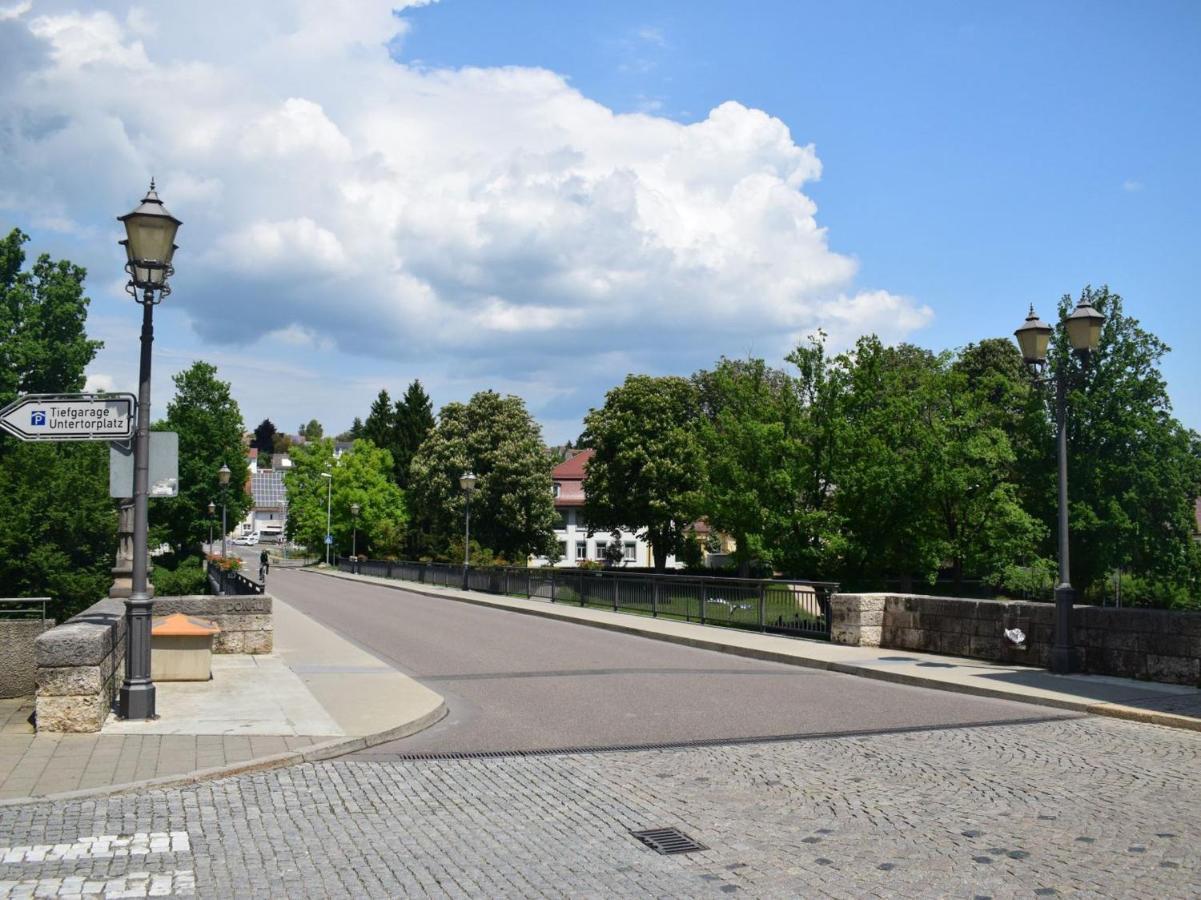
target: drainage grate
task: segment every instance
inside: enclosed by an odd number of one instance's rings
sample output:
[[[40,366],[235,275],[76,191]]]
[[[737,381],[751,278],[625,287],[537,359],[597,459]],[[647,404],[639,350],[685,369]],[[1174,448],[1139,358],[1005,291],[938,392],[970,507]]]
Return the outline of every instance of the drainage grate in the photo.
[[[633,836],[660,854],[665,855],[701,851],[709,848],[675,828],[660,828],[640,831],[630,831]]]

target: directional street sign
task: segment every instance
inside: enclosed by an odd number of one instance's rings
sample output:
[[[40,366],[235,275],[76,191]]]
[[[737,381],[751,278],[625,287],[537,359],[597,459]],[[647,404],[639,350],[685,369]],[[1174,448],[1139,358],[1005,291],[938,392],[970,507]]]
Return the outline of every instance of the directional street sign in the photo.
[[[0,410],[0,427],[24,441],[105,441],[128,440],[134,435],[136,402],[133,394],[26,394]]]
[[[324,539],[324,543],[328,545],[333,545],[333,538],[331,534],[326,534]]]

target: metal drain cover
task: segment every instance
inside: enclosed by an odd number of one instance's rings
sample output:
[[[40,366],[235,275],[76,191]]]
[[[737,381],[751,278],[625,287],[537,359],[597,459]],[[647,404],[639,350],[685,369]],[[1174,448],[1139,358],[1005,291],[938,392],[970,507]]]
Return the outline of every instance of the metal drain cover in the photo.
[[[710,849],[674,827],[672,828],[661,828],[638,831],[630,831],[631,835],[657,852],[664,855],[701,851]]]

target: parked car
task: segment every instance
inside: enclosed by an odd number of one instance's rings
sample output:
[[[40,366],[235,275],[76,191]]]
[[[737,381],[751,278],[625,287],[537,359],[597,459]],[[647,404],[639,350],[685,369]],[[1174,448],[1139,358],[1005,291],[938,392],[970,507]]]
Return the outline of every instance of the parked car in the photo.
[[[242,546],[254,546],[258,544],[260,539],[260,535],[257,532],[233,539],[232,544]]]

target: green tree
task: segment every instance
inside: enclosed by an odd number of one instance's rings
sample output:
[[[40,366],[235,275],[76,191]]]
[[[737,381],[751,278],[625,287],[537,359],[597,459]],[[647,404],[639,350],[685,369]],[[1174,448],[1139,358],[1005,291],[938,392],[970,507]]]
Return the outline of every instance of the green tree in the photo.
[[[435,426],[431,402],[419,380],[414,380],[409,386],[403,398],[395,404],[393,419],[393,431],[388,448],[393,455],[395,480],[402,489],[409,485],[409,472],[413,457]]]
[[[1049,355],[1050,366],[1074,386],[1069,395],[1069,476],[1072,582],[1079,589],[1096,595],[1112,571],[1119,567],[1161,585],[1165,595],[1196,576],[1198,548],[1191,538],[1194,527],[1194,498],[1201,495],[1201,439],[1174,419],[1159,363],[1170,348],[1124,312],[1122,297],[1104,287],[1095,290],[1087,286],[1080,295],[1107,317],[1099,346],[1086,365],[1072,354],[1061,323],[1055,333]],[[1066,294],[1059,303],[1060,322],[1075,304]],[[1193,593],[1191,603],[1201,606],[1201,596]]]
[[[83,443],[28,444],[15,446],[15,438],[0,438],[0,489],[8,499],[0,516],[0,596],[49,596],[56,601],[57,618],[72,614],[105,596],[111,583],[117,537],[117,518],[113,502],[108,495],[108,446]]]
[[[107,594],[116,547],[116,510],[108,495],[108,451],[105,445],[78,443],[28,444],[0,434],[0,490],[7,499],[0,511],[0,594],[7,596],[49,595],[56,601],[53,613],[60,620]],[[74,392],[84,388],[84,370],[102,344],[87,338],[85,327],[89,301],[84,292],[85,269],[41,255],[30,270],[25,269],[23,245],[29,238],[15,229],[0,241],[0,406],[27,392]]]
[[[698,432],[700,401],[696,388],[687,378],[629,375],[623,385],[608,391],[603,408],[591,410],[585,420],[585,431],[595,451],[586,468],[585,515],[591,529],[606,531],[628,528],[640,532],[651,545],[657,572],[665,570],[668,555],[680,551],[697,513],[704,482],[704,459]]]
[[[820,331],[788,355],[788,361],[798,369],[793,384],[796,392],[797,426],[789,435],[790,482],[791,488],[787,515],[788,529],[778,535],[775,560],[779,568],[806,578],[815,578],[837,573],[846,553],[845,527],[836,504],[837,469],[847,444],[845,407],[847,386],[845,358],[831,359],[825,348],[825,334]]]
[[[260,455],[271,455],[274,451],[274,445],[277,429],[269,419],[265,419],[254,429],[254,439],[250,445],[259,451]]]
[[[289,507],[287,535],[313,550],[322,547],[327,524],[327,498],[329,505],[329,519],[336,552],[349,556],[353,547],[361,555],[393,554],[407,517],[404,493],[391,481],[392,461],[389,452],[363,440],[355,441],[352,449],[334,460],[334,440],[323,438],[295,447],[291,457],[293,465],[284,475]],[[361,505],[357,523],[351,512],[353,502]],[[322,477],[323,472],[332,473],[332,480]]]
[[[301,426],[298,434],[307,441],[313,441],[320,440],[324,435],[323,427],[317,419],[313,418],[306,424]]]
[[[943,557],[950,565],[953,588],[960,593],[966,575],[997,582],[1008,566],[1018,563],[1028,565],[1037,561],[1038,542],[1046,533],[1042,525],[1022,507],[1018,479],[1018,457],[1002,424],[1003,418],[988,391],[996,385],[992,379],[980,378],[974,387],[965,373],[954,367],[940,371],[928,384],[937,392],[924,404],[932,454],[929,489],[944,545]]]
[[[253,503],[247,490],[248,468],[242,437],[244,427],[239,407],[231,395],[230,384],[218,379],[216,366],[197,360],[191,367],[173,376],[176,392],[167,406],[167,418],[155,424],[155,430],[173,431],[179,434],[179,494],[176,498],[153,500],[150,505],[150,520],[158,535],[171,546],[178,558],[198,553],[208,534],[207,504],[212,500],[220,507],[222,495],[218,472],[223,464],[231,470],[229,485],[224,495],[227,512],[227,527],[232,529]]]
[[[844,407],[846,419],[835,476],[835,499],[846,537],[843,572],[850,582],[879,586],[889,577],[898,577],[907,589],[915,579],[934,580],[946,549],[940,533],[931,486],[936,447],[930,424],[936,416],[937,383],[944,360],[925,350],[907,344],[887,348],[874,336],[859,339],[853,352],[839,359],[846,381]]]
[[[472,539],[511,562],[523,563],[528,555],[542,555],[553,550],[554,507],[550,471],[553,465],[537,426],[520,398],[487,391],[475,394],[467,404],[449,403],[440,410],[437,424],[416,453],[411,466],[410,497],[414,518],[427,535],[430,547],[445,554],[456,540],[461,548],[465,500],[459,485],[460,475],[468,468],[477,475],[477,486],[471,501]]]
[[[700,505],[711,527],[735,537],[734,557],[742,577],[750,576],[752,562],[758,560],[770,566],[776,562],[779,537],[789,534],[797,488],[795,481],[802,411],[799,406],[793,380],[783,372],[769,368],[763,360],[734,361],[722,359],[713,371],[694,375],[704,412],[697,430],[707,469]]]
[[[367,419],[363,424],[361,437],[372,442],[376,447],[387,448],[391,443],[395,428],[395,411],[390,397],[386,389],[381,389],[370,409]]]
[[[53,261],[45,254],[40,256],[29,271],[24,269],[25,257],[23,246],[29,237],[15,228],[0,243],[0,403],[7,404],[19,394],[79,391],[84,386],[84,370],[103,344],[86,337],[85,325],[89,300],[82,291],[86,270],[65,260]]]

